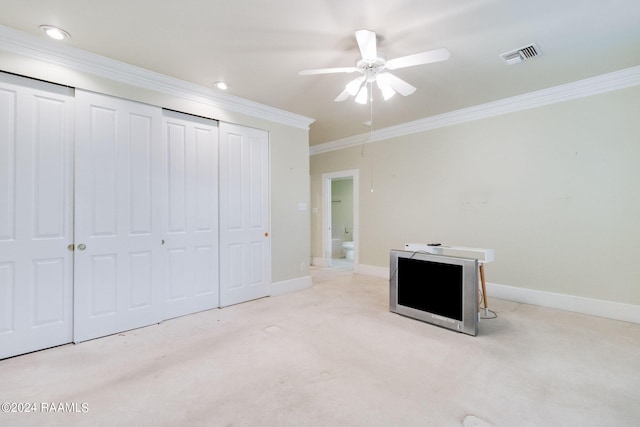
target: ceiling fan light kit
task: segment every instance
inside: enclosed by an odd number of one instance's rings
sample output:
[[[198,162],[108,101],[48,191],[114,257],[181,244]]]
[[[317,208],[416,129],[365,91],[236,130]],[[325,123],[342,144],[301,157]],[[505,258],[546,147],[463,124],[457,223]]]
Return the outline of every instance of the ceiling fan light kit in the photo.
[[[447,60],[450,55],[446,48],[442,48],[388,60],[378,54],[377,47],[377,36],[375,32],[367,30],[359,30],[354,33],[361,55],[361,59],[357,61],[355,67],[348,67],[313,69],[300,71],[298,75],[308,75],[358,72],[362,75],[350,81],[342,92],[335,98],[335,102],[342,102],[354,95],[357,103],[364,104],[368,103],[369,91],[367,84],[371,87],[374,81],[382,94],[384,100],[388,100],[396,93],[407,96],[415,92],[416,88],[410,84],[387,71],[392,70]]]
[[[355,99],[356,102],[363,105],[367,104],[368,96],[368,91],[367,86],[366,84],[362,86]]]

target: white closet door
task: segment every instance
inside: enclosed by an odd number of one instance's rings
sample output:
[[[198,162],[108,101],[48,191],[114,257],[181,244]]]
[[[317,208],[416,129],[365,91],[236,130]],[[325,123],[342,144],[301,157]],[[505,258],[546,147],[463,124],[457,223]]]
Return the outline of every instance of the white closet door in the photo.
[[[226,306],[262,297],[269,295],[269,289],[271,278],[271,256],[269,230],[269,132],[227,123],[220,123],[220,200],[220,306]]]
[[[162,198],[162,110],[156,107],[77,90],[76,95],[76,134],[75,265],[74,341],[78,342],[160,322],[162,314],[163,272],[161,220]]]
[[[72,243],[73,233],[72,155],[73,89],[7,75],[0,73],[0,359],[70,342],[72,338],[72,252],[66,248]]]
[[[164,111],[164,135],[166,159],[166,182],[164,202],[164,235],[167,260],[165,272],[167,288],[165,292],[164,315],[166,319],[217,307],[219,302],[218,275],[218,133],[217,122],[188,115]]]

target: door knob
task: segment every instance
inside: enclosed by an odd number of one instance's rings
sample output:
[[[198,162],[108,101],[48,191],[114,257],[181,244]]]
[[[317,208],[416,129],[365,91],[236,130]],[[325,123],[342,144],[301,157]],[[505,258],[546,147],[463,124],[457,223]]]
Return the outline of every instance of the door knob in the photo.
[[[265,237],[268,237],[269,235],[268,231],[267,233],[266,231],[264,234]]]
[[[69,244],[67,247],[69,251],[74,251],[74,244]]]
[[[84,244],[79,244],[78,247],[79,250],[84,250],[86,249],[86,245]]]

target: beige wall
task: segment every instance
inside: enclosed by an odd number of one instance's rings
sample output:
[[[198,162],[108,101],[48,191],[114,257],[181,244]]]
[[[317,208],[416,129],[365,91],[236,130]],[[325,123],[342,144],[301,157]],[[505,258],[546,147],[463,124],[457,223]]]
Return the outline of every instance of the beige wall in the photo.
[[[308,132],[290,127],[271,125],[271,176],[272,248],[273,260],[272,269],[273,281],[276,282],[309,275],[308,269],[310,256],[309,171],[309,161]],[[306,210],[298,210],[301,203],[305,205]],[[300,269],[304,263],[304,270]]]
[[[360,264],[388,268],[389,249],[402,247],[405,242],[440,242],[444,244],[495,248],[497,261],[486,266],[488,281],[511,286],[638,305],[640,300],[640,115],[640,86],[632,88],[368,144],[363,157],[360,146],[311,156],[312,206],[319,209],[312,216],[312,256],[322,257],[321,174],[348,169],[360,169]]]
[[[0,71],[4,71],[141,102],[188,113],[267,130],[270,134],[271,180],[271,191],[272,283],[308,276],[309,272],[307,268],[310,256],[310,228],[309,211],[298,211],[298,203],[309,203],[309,165],[308,130],[285,125],[217,108],[207,103],[131,86],[66,68],[62,65],[56,65],[36,60],[0,50]],[[301,264],[305,264],[305,269],[301,269]]]

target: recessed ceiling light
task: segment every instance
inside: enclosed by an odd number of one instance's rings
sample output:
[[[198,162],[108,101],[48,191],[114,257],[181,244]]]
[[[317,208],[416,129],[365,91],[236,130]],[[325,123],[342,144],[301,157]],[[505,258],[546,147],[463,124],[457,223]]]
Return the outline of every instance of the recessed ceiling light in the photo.
[[[218,81],[214,83],[214,85],[215,87],[220,90],[226,90],[230,87],[229,86],[226,82],[222,81]]]
[[[56,40],[61,40],[72,37],[71,36],[67,31],[66,33],[66,31],[51,25],[41,25],[39,28],[43,31],[50,37]]]

